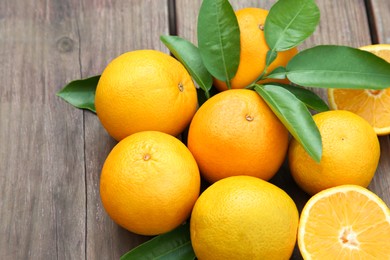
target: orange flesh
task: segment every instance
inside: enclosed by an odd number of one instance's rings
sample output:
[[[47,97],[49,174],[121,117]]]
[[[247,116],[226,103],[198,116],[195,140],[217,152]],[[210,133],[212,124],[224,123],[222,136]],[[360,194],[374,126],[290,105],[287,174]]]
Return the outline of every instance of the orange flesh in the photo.
[[[367,120],[371,125],[377,128],[385,128],[390,126],[390,89],[380,90],[348,90],[338,89],[334,91],[334,100],[337,105],[337,109],[344,110],[348,110],[357,114],[361,116]]]
[[[390,219],[389,214],[374,201],[363,194],[351,191],[340,192],[321,199],[313,205],[308,214],[308,218],[305,223],[305,229],[302,235],[304,246],[312,259],[389,259],[390,253]]]
[[[361,116],[367,120],[374,128],[375,132],[379,135],[384,135],[390,133],[390,88],[382,90],[372,90],[368,89],[364,90],[352,90],[336,89],[330,90],[329,100],[331,108],[342,110],[348,110]],[[375,45],[365,46],[360,49],[368,51],[380,57],[390,63],[390,44],[377,44]]]

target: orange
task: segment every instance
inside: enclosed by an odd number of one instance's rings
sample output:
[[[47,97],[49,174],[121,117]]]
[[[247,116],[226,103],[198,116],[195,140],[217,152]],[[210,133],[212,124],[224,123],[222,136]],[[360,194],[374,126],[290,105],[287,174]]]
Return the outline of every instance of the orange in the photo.
[[[240,57],[239,66],[235,76],[231,81],[231,86],[233,89],[244,88],[254,82],[261,74],[265,68],[266,60],[266,55],[269,49],[264,36],[264,26],[268,11],[260,8],[245,8],[236,11],[235,13],[238,21],[240,32]],[[287,51],[279,52],[276,60],[268,68],[267,72],[270,72],[280,66],[286,66],[289,60],[298,52],[297,48],[292,49]],[[225,82],[215,79],[214,84],[218,90],[226,90],[227,88]]]
[[[268,182],[251,176],[234,176],[219,181],[213,184],[202,193],[194,206],[190,222],[190,232],[192,245],[197,258],[202,260],[227,259],[231,260],[238,259],[290,259],[296,240],[298,221],[298,211],[294,202],[283,190]]]
[[[380,150],[378,138],[373,129],[363,118],[349,111],[336,110],[315,114],[313,118],[321,134],[323,149],[321,161],[318,163],[312,159],[295,139],[291,141],[288,154],[289,164],[291,173],[295,181],[303,190],[310,194],[314,194],[324,189],[345,184],[354,184],[367,187],[371,181],[376,171],[378,165],[380,154]]]
[[[190,125],[188,136],[188,147],[194,156],[199,166],[201,173],[210,183],[226,177],[237,175],[249,175],[259,177],[265,180],[269,179],[277,172],[285,157],[288,145],[288,131],[258,94],[252,90],[242,89],[236,89],[222,92],[212,97],[203,104],[196,113]]]
[[[314,259],[318,260],[339,259],[347,260],[364,259],[389,259],[390,255],[390,210],[382,200],[374,193],[366,189],[356,185],[343,185],[322,191],[313,196],[303,208],[300,219],[298,235],[298,243],[300,251],[304,259]]]
[[[346,89],[328,89],[328,98],[329,104],[332,109],[338,109],[351,111],[365,118],[374,128],[375,132],[379,135],[385,135],[390,133],[390,88],[386,89],[378,90],[362,89],[364,90]],[[384,59],[388,62],[390,62],[390,44],[378,44],[361,47],[360,49],[371,52]]]
[[[144,131],[132,135],[119,142],[112,150],[105,161],[100,178],[100,194],[103,205],[108,214],[116,223],[132,232],[143,235],[155,235],[167,232],[178,226],[188,218],[200,191],[200,177],[198,168],[193,157],[185,145],[173,136],[158,131]]]
[[[189,74],[181,63],[168,55],[155,50],[138,50],[124,53],[109,63],[103,72],[98,83],[95,100],[96,111],[101,123],[111,136],[119,141],[129,135],[140,131],[149,130],[161,131],[175,136],[181,133],[188,124],[196,111],[197,103],[196,89]]]

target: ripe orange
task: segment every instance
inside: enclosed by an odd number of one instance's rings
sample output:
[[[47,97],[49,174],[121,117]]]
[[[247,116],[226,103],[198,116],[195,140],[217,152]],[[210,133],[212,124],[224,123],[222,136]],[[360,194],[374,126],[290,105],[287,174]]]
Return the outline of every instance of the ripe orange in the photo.
[[[269,179],[277,172],[285,157],[288,145],[288,131],[258,94],[252,90],[242,89],[236,89],[222,92],[212,97],[203,104],[196,113],[190,125],[188,136],[188,147],[194,156],[199,166],[201,173],[210,183],[226,177],[237,175],[249,175],[259,177],[265,180]]]
[[[111,136],[118,140],[136,132],[147,130],[161,131],[175,136],[182,132],[189,123],[195,113],[197,105],[197,98],[196,89],[189,74],[181,63],[168,55],[155,50],[136,50],[121,55],[112,61],[103,71],[96,90],[95,104],[97,114],[102,124]]]
[[[178,226],[188,218],[200,191],[200,177],[198,168],[193,157],[185,145],[173,136],[158,131],[144,131],[132,135],[119,142],[108,155],[103,167],[100,180],[100,193],[103,205],[108,214],[116,223],[134,233],[145,235],[155,235],[167,232]]]
[[[298,185],[305,191],[310,194],[314,194],[324,189],[345,184],[354,184],[367,187],[371,181],[376,171],[380,155],[379,141],[372,127],[361,117],[349,111],[333,110],[314,115],[313,118],[321,134],[323,149],[322,157],[320,163],[318,163],[312,159],[295,139],[291,141],[288,154],[289,163],[291,174]]]
[[[328,99],[330,107],[333,109],[349,110],[365,118],[374,128],[375,132],[379,135],[385,135],[390,133],[390,88],[382,90],[373,90],[367,89],[363,90],[347,89],[328,89]],[[361,47],[360,49],[371,52],[384,59],[388,62],[390,62],[390,44],[378,44]]]
[[[233,89],[244,88],[249,85],[259,77],[265,68],[266,56],[269,49],[264,36],[264,24],[269,11],[258,8],[245,8],[236,11],[236,16],[238,21],[240,32],[240,60],[237,72],[231,82],[231,86]],[[286,66],[289,60],[298,52],[297,47],[290,50],[278,53],[277,59],[270,66],[267,71],[270,72],[274,69],[280,66]],[[216,79],[215,78],[214,83],[217,89],[221,91],[227,89],[226,83]]]
[[[300,251],[304,259],[314,259],[318,260],[339,259],[347,260],[362,259],[389,259],[390,255],[390,210],[382,200],[372,192],[359,186],[353,185],[343,185],[322,191],[313,196],[303,208],[300,219],[298,235],[298,243]]]
[[[219,181],[213,184],[202,193],[195,205],[191,216],[190,227],[191,242],[195,253],[198,258],[203,260],[226,259],[232,260],[237,259],[287,259],[291,257],[296,240],[298,221],[298,211],[294,202],[283,190],[268,182],[251,176],[234,176]]]

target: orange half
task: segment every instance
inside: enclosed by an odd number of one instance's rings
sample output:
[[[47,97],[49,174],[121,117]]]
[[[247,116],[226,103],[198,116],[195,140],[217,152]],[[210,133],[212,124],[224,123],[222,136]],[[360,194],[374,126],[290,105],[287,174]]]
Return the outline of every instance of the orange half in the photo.
[[[390,210],[382,200],[372,192],[365,188],[355,185],[342,185],[322,191],[313,196],[307,203],[302,210],[298,231],[298,245],[301,253],[304,259],[326,260],[333,259],[390,259]]]
[[[328,89],[328,97],[329,105],[331,109],[347,110],[359,115],[367,120],[373,127],[377,135],[385,135],[390,133],[390,87],[389,89],[379,90],[373,90],[365,89],[361,90],[349,89]],[[361,47],[360,49],[370,52],[384,59],[388,62],[390,62],[390,44],[377,44]]]

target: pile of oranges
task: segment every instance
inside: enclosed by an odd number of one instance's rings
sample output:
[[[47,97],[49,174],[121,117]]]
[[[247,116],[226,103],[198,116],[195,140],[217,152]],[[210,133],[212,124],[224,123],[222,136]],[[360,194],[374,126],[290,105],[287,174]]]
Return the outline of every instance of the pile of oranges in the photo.
[[[337,110],[320,113],[313,117],[321,133],[323,145],[322,161],[318,164],[309,156],[298,142],[290,139],[288,131],[258,94],[252,90],[242,89],[249,83],[256,79],[264,67],[265,56],[268,50],[260,24],[264,23],[267,11],[256,8],[246,8],[236,12],[241,32],[240,40],[242,47],[238,72],[232,82],[232,89],[226,90],[224,83],[215,80],[214,85],[221,91],[198,108],[196,87],[186,69],[180,62],[168,55],[156,50],[138,50],[122,54],[111,62],[102,73],[96,91],[95,103],[97,115],[104,128],[118,143],[109,154],[102,169],[100,184],[100,193],[103,205],[109,215],[116,223],[134,233],[145,235],[158,235],[172,230],[190,218],[191,243],[198,259],[290,259],[297,240],[303,258],[330,259],[336,255],[357,257],[374,256],[390,256],[390,211],[382,200],[366,189],[374,175],[379,161],[380,149],[376,133],[371,125],[361,117],[352,112]],[[277,172],[287,157],[293,179],[303,190],[313,196],[302,211],[300,219],[296,205],[284,190],[268,182]],[[279,54],[274,66],[285,66],[298,50],[294,49]],[[187,144],[183,143],[178,137],[188,128]],[[211,184],[201,193],[201,179]],[[381,242],[377,242],[376,236],[381,236]]]

